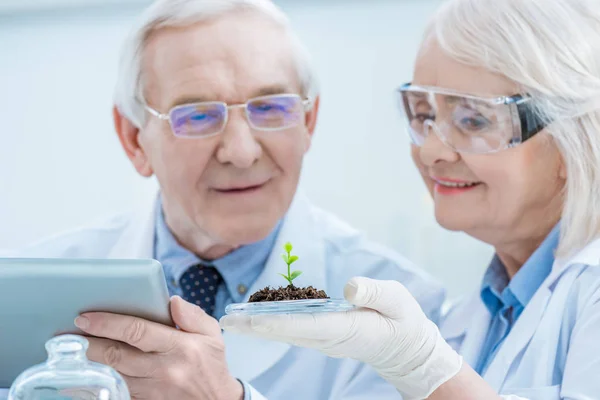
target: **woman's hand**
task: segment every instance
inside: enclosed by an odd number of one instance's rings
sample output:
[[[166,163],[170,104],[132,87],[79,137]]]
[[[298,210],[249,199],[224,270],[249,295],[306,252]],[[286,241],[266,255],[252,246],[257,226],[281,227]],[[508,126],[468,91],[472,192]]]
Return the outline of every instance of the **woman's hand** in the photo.
[[[441,385],[456,375],[461,369],[462,359],[442,338],[436,325],[425,316],[417,302],[404,286],[395,281],[379,281],[361,277],[350,280],[345,287],[344,297],[359,308],[347,312],[308,314],[265,315],[249,316],[229,315],[221,319],[221,328],[232,332],[249,334],[271,340],[283,342],[298,346],[316,349],[331,357],[339,358],[346,357],[355,359],[369,364],[385,379],[396,387],[404,396],[405,400],[426,398]]]

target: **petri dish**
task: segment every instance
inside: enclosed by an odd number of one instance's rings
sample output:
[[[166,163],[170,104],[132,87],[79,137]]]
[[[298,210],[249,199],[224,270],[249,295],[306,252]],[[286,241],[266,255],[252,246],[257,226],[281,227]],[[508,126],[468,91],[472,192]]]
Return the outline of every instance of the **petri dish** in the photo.
[[[343,299],[304,299],[302,300],[294,300],[263,302],[241,303],[234,303],[227,306],[225,310],[226,314],[258,315],[263,314],[286,314],[309,313],[338,312],[342,312],[352,310],[355,306]]]

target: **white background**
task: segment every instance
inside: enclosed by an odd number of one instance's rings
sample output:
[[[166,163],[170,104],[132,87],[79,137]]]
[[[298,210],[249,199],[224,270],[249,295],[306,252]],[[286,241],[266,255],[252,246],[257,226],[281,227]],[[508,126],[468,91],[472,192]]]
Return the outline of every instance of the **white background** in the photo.
[[[73,8],[64,0],[46,0],[40,3],[48,9],[34,10],[31,1],[13,1],[13,10],[0,15],[0,248],[14,248],[41,237],[135,205],[139,199],[150,194],[155,183],[137,176],[122,152],[111,126],[111,99],[120,44],[133,19],[145,4],[144,0],[135,0],[117,7],[112,0],[104,4]],[[448,232],[437,226],[432,214],[432,205],[409,156],[409,142],[395,107],[393,89],[411,78],[413,60],[425,22],[439,2],[435,0],[345,0],[276,0],[290,16],[295,27],[314,57],[322,85],[321,113],[314,144],[306,160],[302,185],[314,202],[335,213],[378,240],[394,248],[443,281],[452,297],[477,286],[491,255],[491,249],[463,234]]]

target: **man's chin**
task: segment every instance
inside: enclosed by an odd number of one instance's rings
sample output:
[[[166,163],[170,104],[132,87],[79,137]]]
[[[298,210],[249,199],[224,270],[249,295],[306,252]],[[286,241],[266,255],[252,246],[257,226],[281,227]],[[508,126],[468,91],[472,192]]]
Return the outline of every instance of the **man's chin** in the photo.
[[[262,224],[259,226],[248,226],[240,222],[240,225],[234,226],[227,230],[223,230],[218,234],[223,243],[229,244],[233,247],[238,247],[258,242],[263,240],[269,236],[275,227],[276,223],[270,224]]]

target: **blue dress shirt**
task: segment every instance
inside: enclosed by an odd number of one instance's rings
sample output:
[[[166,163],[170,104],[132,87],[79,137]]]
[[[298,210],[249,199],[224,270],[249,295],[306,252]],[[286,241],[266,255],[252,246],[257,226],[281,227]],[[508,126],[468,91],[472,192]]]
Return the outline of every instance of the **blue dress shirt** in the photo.
[[[555,257],[554,252],[559,242],[559,223],[553,229],[542,243],[513,277],[510,282],[504,266],[498,257],[494,257],[483,278],[481,293],[481,299],[492,316],[486,339],[480,353],[480,357],[475,369],[480,375],[484,374],[504,340],[508,335],[520,315],[544,280],[550,274]]]

